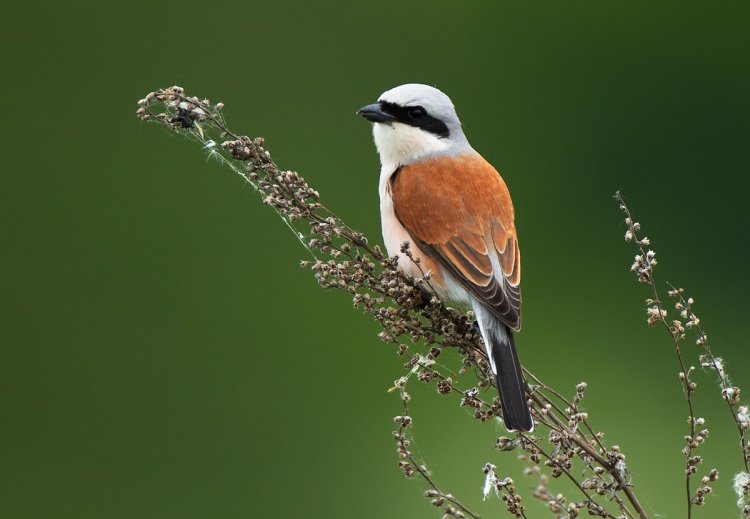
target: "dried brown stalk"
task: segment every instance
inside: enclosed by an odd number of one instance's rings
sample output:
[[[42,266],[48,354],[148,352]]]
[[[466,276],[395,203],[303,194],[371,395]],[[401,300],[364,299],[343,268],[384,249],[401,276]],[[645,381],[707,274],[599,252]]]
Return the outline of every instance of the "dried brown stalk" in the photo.
[[[409,279],[402,275],[394,258],[388,258],[378,246],[372,246],[364,236],[347,225],[320,202],[319,195],[298,173],[279,169],[264,146],[263,138],[250,138],[231,131],[222,116],[223,105],[186,95],[181,87],[172,87],[152,92],[139,102],[138,115],[198,142],[210,156],[222,162],[259,192],[264,203],[272,207],[314,258],[301,264],[310,269],[321,286],[349,292],[355,306],[381,324],[380,339],[395,346],[396,353],[405,359],[404,371],[394,384],[406,412],[396,418],[400,430],[394,432],[399,454],[399,463],[406,476],[421,476],[428,488],[425,495],[449,517],[479,517],[453,495],[442,491],[423,463],[415,458],[408,447],[414,439],[407,437],[409,394],[407,388],[416,381],[432,385],[436,391],[473,410],[473,417],[482,422],[495,421],[503,413],[492,386],[493,382],[472,314],[445,307],[439,299],[429,295],[430,273],[422,271],[418,279]],[[553,515],[573,519],[585,513],[593,516],[622,519],[647,517],[634,492],[624,455],[616,445],[607,447],[580,405],[587,385],[580,382],[570,400],[525,369],[529,383],[529,399],[538,430],[497,439],[497,452],[520,451],[529,466],[528,473],[540,483],[533,496],[544,501]],[[496,476],[493,464],[485,465],[485,484],[499,496],[509,514],[525,518],[525,506],[512,481]],[[571,481],[579,498],[573,501],[549,489],[550,481],[563,476]],[[441,365],[440,354],[447,348],[454,348],[462,359],[459,367]],[[417,264],[408,244],[401,251]],[[688,370],[684,369],[687,395],[691,390]],[[697,439],[695,419],[691,427],[691,440]]]
[[[647,309],[647,324],[652,327],[659,323],[667,332],[673,345],[680,370],[678,374],[686,400],[688,410],[689,435],[685,436],[686,445],[683,450],[685,457],[685,477],[687,518],[691,519],[693,505],[705,505],[705,496],[712,491],[711,484],[719,478],[718,470],[714,468],[701,478],[701,483],[693,493],[690,482],[704,459],[693,452],[708,438],[708,429],[699,428],[705,424],[704,418],[696,416],[693,398],[697,385],[690,377],[695,366],[686,367],[680,343],[686,338],[686,330],[692,329],[697,331],[696,344],[702,347],[704,352],[698,357],[702,367],[715,371],[718,376],[722,399],[726,402],[733,420],[737,427],[744,471],[737,476],[747,475],[750,458],[750,443],[746,439],[745,432],[750,426],[750,422],[747,418],[747,406],[740,406],[740,388],[732,385],[720,359],[714,355],[709,345],[708,336],[693,309],[694,299],[684,297],[684,290],[667,283],[669,296],[674,300],[674,307],[678,314],[679,319],[667,320],[667,307],[660,297],[660,292],[654,276],[654,269],[657,264],[655,252],[649,249],[650,241],[647,237],[640,237],[641,226],[634,219],[621,194],[617,192],[614,196],[624,214],[627,227],[625,242],[633,242],[638,250],[631,268],[640,282],[649,286],[652,297],[646,299]],[[743,488],[739,488],[740,500],[749,493]],[[750,505],[743,510],[745,517],[750,517]]]

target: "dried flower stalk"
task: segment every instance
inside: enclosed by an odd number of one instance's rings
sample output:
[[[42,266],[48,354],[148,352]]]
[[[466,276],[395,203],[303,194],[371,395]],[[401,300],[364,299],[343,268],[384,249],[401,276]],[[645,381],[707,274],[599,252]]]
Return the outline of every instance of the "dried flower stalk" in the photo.
[[[722,399],[726,402],[733,420],[737,427],[744,471],[735,476],[735,481],[744,474],[748,474],[748,464],[750,460],[750,443],[746,438],[746,432],[750,425],[748,418],[747,406],[740,405],[740,388],[732,385],[721,358],[715,356],[710,347],[707,334],[693,308],[695,299],[684,296],[684,290],[667,283],[669,296],[674,300],[674,307],[678,315],[677,319],[667,320],[667,312],[654,277],[654,268],[657,263],[654,250],[646,249],[650,244],[648,237],[640,237],[641,226],[633,217],[621,194],[617,192],[614,196],[625,216],[626,231],[624,237],[626,242],[633,242],[638,250],[631,268],[640,282],[649,285],[652,297],[646,299],[647,309],[647,324],[652,327],[659,323],[667,331],[674,347],[680,370],[678,374],[686,399],[688,410],[689,435],[685,436],[686,445],[682,451],[685,456],[685,478],[687,517],[691,518],[693,505],[705,505],[705,496],[712,491],[710,484],[719,478],[718,470],[713,468],[704,476],[695,492],[691,491],[691,481],[703,459],[693,452],[709,437],[708,429],[702,428],[706,419],[696,416],[692,397],[698,385],[690,378],[695,366],[686,367],[680,344],[686,337],[686,330],[693,330],[697,333],[696,344],[704,349],[698,358],[702,367],[714,371],[717,375]],[[740,499],[738,504],[746,517],[750,518],[750,506],[747,502],[748,491],[741,485],[739,489],[734,485]]]
[[[274,209],[313,258],[301,265],[310,269],[321,286],[349,292],[355,306],[381,324],[380,340],[395,345],[395,352],[405,359],[404,371],[393,384],[404,406],[404,414],[395,418],[400,430],[394,432],[401,469],[406,477],[421,476],[428,488],[424,495],[448,517],[479,517],[453,495],[442,492],[422,461],[416,459],[409,448],[414,438],[409,437],[408,385],[418,382],[432,385],[437,392],[472,410],[475,420],[494,422],[503,412],[492,388],[493,381],[472,314],[445,307],[439,299],[429,295],[430,273],[423,270],[417,279],[408,279],[399,271],[395,258],[388,258],[378,246],[371,246],[365,236],[349,227],[320,202],[320,196],[298,173],[279,169],[266,149],[262,138],[252,138],[230,131],[222,115],[223,104],[186,95],[180,86],[154,91],[139,101],[138,118],[155,122],[200,144],[209,157],[220,161],[257,190],[263,202]],[[577,385],[573,398],[568,398],[525,369],[532,413],[538,426],[534,433],[511,433],[496,440],[497,453],[517,450],[528,465],[527,474],[539,482],[534,497],[543,500],[554,517],[574,518],[583,515],[622,519],[647,517],[634,492],[625,457],[617,445],[605,446],[602,433],[595,430],[581,404],[586,388],[584,381]],[[496,466],[489,462],[484,468],[486,493],[493,490],[511,516],[526,517],[524,503],[512,480],[496,475]],[[550,490],[550,481],[563,476],[571,481],[578,496],[575,500]],[[687,460],[694,460],[692,443],[701,442],[698,420],[690,407],[691,431]],[[440,355],[447,348],[454,348],[462,360],[457,370],[440,363]],[[643,250],[639,275],[648,281],[656,260]],[[662,303],[655,297],[649,319],[669,326]],[[712,471],[690,499],[698,503],[710,489]],[[683,368],[684,384],[689,403],[693,389],[689,371]],[[730,406],[740,425],[744,408],[729,400]],[[401,251],[420,267],[407,242]],[[715,363],[716,359],[706,348],[706,362]],[[687,475],[688,493],[692,473]]]

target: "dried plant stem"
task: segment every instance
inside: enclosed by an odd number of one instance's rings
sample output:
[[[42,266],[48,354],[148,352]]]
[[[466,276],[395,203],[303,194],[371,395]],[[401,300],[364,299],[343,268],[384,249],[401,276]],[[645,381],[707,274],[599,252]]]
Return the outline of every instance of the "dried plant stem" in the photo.
[[[694,299],[684,297],[684,290],[668,283],[668,294],[674,301],[674,307],[680,318],[667,321],[667,310],[660,297],[653,271],[656,264],[655,253],[644,248],[650,244],[649,238],[639,237],[640,225],[635,220],[619,192],[614,195],[626,217],[625,222],[628,227],[624,240],[634,242],[639,252],[631,268],[636,274],[639,281],[650,286],[653,297],[646,300],[648,307],[647,323],[652,327],[658,323],[668,332],[675,351],[680,369],[679,376],[688,407],[689,415],[690,434],[685,436],[686,444],[683,450],[686,459],[685,480],[688,519],[692,516],[693,505],[703,505],[707,494],[712,491],[711,484],[719,478],[718,470],[714,468],[701,478],[700,484],[694,492],[691,487],[691,477],[696,474],[703,459],[693,452],[708,438],[708,429],[698,429],[706,422],[702,417],[696,417],[692,395],[697,387],[691,376],[694,366],[687,367],[679,345],[686,335],[686,329],[694,329],[697,333],[696,345],[702,346],[704,353],[698,357],[702,367],[711,369],[717,372],[722,399],[726,402],[733,421],[737,427],[744,471],[734,477],[734,487],[739,497],[738,504],[744,516],[750,518],[750,506],[747,502],[747,497],[750,492],[750,476],[747,471],[750,458],[750,442],[746,440],[745,432],[750,426],[747,406],[739,405],[740,389],[730,383],[721,359],[714,355],[708,343],[708,337],[693,309]]]
[[[553,395],[570,408],[577,410],[576,405],[552,388],[546,385],[537,377],[527,369],[523,368],[524,373],[534,381],[539,387],[538,392],[547,392]],[[595,442],[601,453],[602,452],[607,452],[599,437],[590,425],[587,417],[583,417],[582,422],[591,435],[593,442]],[[566,413],[561,409],[551,400],[547,397],[543,396],[545,402],[554,408],[559,414],[563,415]]]
[[[364,236],[350,228],[320,202],[318,194],[296,173],[279,169],[264,148],[263,138],[251,139],[230,130],[221,113],[222,105],[186,95],[180,86],[149,93],[139,104],[138,115],[142,120],[151,120],[200,143],[210,156],[228,166],[261,193],[264,202],[274,209],[314,258],[314,262],[305,262],[323,287],[344,290],[352,296],[354,305],[373,317],[382,327],[381,340],[398,345],[397,353],[409,359],[404,366],[406,373],[395,382],[405,406],[410,397],[405,388],[413,379],[432,384],[439,393],[461,395],[460,404],[473,409],[475,419],[485,422],[501,415],[499,399],[488,402],[480,400],[478,388],[460,389],[454,380],[473,369],[479,387],[489,387],[494,384],[472,313],[463,313],[445,306],[434,296],[424,296],[430,289],[430,273],[423,270],[406,243],[401,252],[418,266],[421,278],[406,279],[398,268],[396,259],[386,257],[377,246],[371,247]],[[595,516],[614,517],[599,499],[607,493],[624,517],[647,518],[631,489],[623,455],[615,448],[607,449],[589,423],[587,414],[578,409],[586,384],[580,384],[572,402],[527,372],[538,385],[531,388],[532,411],[542,427],[549,429],[550,452],[541,450],[539,440],[528,435],[515,437],[511,442],[529,453],[529,458],[549,469],[553,478],[565,475],[576,483],[585,498],[567,512],[573,518],[582,507]],[[425,479],[431,497],[438,500],[447,515],[477,517],[455,497],[440,491],[431,475],[408,451],[402,423],[398,434],[402,468]],[[512,482],[507,478],[494,480],[494,487],[512,515],[525,518],[524,508]],[[458,374],[448,367],[436,363],[443,348],[455,348],[463,359]],[[427,354],[411,353],[401,337],[406,337],[413,343],[423,343],[429,350]],[[576,459],[590,478],[578,482],[571,470]],[[219,146],[211,137],[215,132],[222,141]],[[585,488],[584,482],[597,490],[597,495]],[[631,513],[626,502],[637,512]]]
[[[230,130],[221,114],[222,104],[186,95],[181,87],[171,87],[150,93],[140,101],[137,116],[157,123],[199,143],[209,156],[225,164],[261,194],[264,203],[272,207],[314,259],[301,264],[310,269],[321,286],[348,292],[355,307],[374,318],[381,325],[380,340],[395,345],[396,353],[405,359],[404,372],[393,384],[402,400],[405,415],[396,417],[399,429],[394,431],[400,466],[406,476],[418,475],[428,487],[425,496],[448,517],[479,517],[453,495],[442,491],[424,464],[412,454],[407,429],[411,423],[408,411],[408,385],[416,381],[432,385],[439,394],[457,396],[461,406],[471,410],[475,420],[494,423],[502,413],[501,404],[491,387],[494,383],[473,314],[446,307],[430,290],[431,273],[422,269],[406,242],[401,252],[419,267],[420,278],[406,278],[398,267],[398,259],[386,257],[378,246],[371,246],[363,235],[349,227],[319,201],[319,195],[297,172],[281,170],[264,148],[263,138],[250,138]],[[544,437],[526,433],[497,438],[497,451],[520,450],[531,465],[529,471],[540,479],[536,494],[557,517],[575,519],[584,510],[590,515],[618,519],[648,519],[636,496],[624,455],[616,445],[607,447],[580,406],[587,384],[580,382],[572,399],[550,387],[529,371],[524,370],[530,383],[528,390],[532,413],[540,430],[546,431],[548,448],[543,445]],[[692,395],[695,388],[680,350],[681,329],[666,320],[666,311],[658,296],[652,273],[655,260],[642,239],[637,241],[641,257],[639,275],[652,286],[654,297],[650,304],[650,325],[660,321],[673,338],[690,417],[690,433],[686,450],[686,486],[689,518],[692,504],[700,504],[713,475],[706,476],[693,496],[690,479],[701,459],[692,452],[706,437],[696,427],[702,423],[694,414]],[[485,489],[493,490],[514,517],[526,518],[525,508],[512,480],[496,477],[494,464],[485,465]],[[738,407],[739,390],[722,377],[719,362],[704,343],[706,362],[713,365],[720,377],[726,400],[740,428],[740,443],[746,443]],[[550,492],[548,481],[564,475],[574,486],[581,499],[567,504],[564,496]],[[458,369],[439,363],[441,352],[449,347],[455,349],[461,361]],[[482,400],[479,389],[491,389],[492,401]],[[632,238],[638,230],[627,211]],[[689,300],[678,304],[690,306]]]
[[[668,283],[671,293],[686,314],[686,316],[698,331],[698,343],[703,346],[704,354],[700,364],[712,368],[718,375],[722,398],[727,405],[738,432],[739,444],[742,454],[744,471],[749,472],[750,453],[745,433],[746,429],[739,418],[737,408],[739,404],[740,389],[732,385],[724,369],[722,361],[714,355],[708,342],[708,336],[696,315],[692,311],[692,300],[685,299],[683,291]]]
[[[691,489],[691,478],[695,472],[692,451],[696,436],[696,417],[694,409],[692,396],[696,386],[690,379],[690,371],[685,364],[680,347],[680,336],[677,328],[666,321],[667,312],[659,296],[653,271],[653,267],[656,263],[653,252],[645,250],[644,245],[638,237],[639,227],[632,217],[630,211],[619,192],[615,196],[626,216],[626,221],[629,225],[629,230],[632,234],[632,238],[638,249],[643,262],[639,272],[641,281],[650,286],[653,296],[648,302],[652,306],[653,310],[650,316],[658,321],[668,333],[672,342],[680,369],[679,376],[689,412],[689,437],[686,437],[688,444],[684,451],[686,459],[685,468],[685,478],[687,513],[688,519],[692,516],[693,495]]]
[[[555,415],[550,413],[557,428],[569,434],[571,439],[579,448],[596,461],[606,472],[610,474],[617,483],[618,489],[623,491],[640,518],[647,518],[646,514],[632,490],[631,486],[626,480],[621,470],[618,470],[617,466],[603,457],[586,441],[575,434],[570,434],[571,431]],[[550,402],[546,397],[541,397],[534,395],[533,397],[538,405],[544,405]],[[620,508],[631,518],[633,514],[625,507],[623,502],[619,501]],[[594,434],[597,444],[601,446],[596,434]],[[553,425],[546,423],[547,427],[554,428]]]
[[[580,491],[586,497],[586,502],[595,503],[594,498],[589,493],[566,468],[561,468],[562,471],[566,476]],[[545,452],[543,448],[535,442],[532,436],[524,433],[518,433],[521,437],[535,447],[541,455],[549,461],[554,462],[554,460],[551,455]],[[615,517],[603,509],[598,509],[597,512],[599,512],[602,517]],[[629,517],[633,517],[632,513],[623,505],[620,509]]]
[[[404,410],[404,415],[395,417],[394,421],[399,424],[399,430],[392,433],[397,443],[397,448],[400,460],[399,465],[407,478],[417,474],[427,483],[430,489],[425,492],[425,497],[431,500],[432,505],[443,509],[445,516],[460,518],[470,517],[474,519],[480,519],[478,515],[474,513],[454,496],[441,490],[433,479],[425,465],[416,459],[410,448],[411,441],[407,437],[406,431],[413,424],[407,403],[410,398],[402,393],[401,398]]]

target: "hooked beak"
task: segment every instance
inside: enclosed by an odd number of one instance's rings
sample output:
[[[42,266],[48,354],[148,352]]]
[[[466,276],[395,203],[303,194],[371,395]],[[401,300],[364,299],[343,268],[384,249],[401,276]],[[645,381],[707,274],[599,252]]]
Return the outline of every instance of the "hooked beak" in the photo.
[[[374,123],[381,123],[392,122],[396,120],[396,118],[389,114],[383,111],[380,103],[374,103],[366,106],[357,111],[357,114]]]

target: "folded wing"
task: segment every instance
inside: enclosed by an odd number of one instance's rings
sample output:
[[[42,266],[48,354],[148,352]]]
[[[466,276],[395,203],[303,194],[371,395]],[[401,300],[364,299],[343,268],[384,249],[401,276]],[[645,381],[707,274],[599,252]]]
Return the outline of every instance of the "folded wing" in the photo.
[[[520,257],[515,227],[513,206],[507,187],[497,171],[478,154],[456,157],[442,157],[437,160],[429,160],[401,167],[391,178],[390,188],[396,216],[422,252],[434,259],[470,292],[494,315],[512,329],[519,329],[521,320]]]

